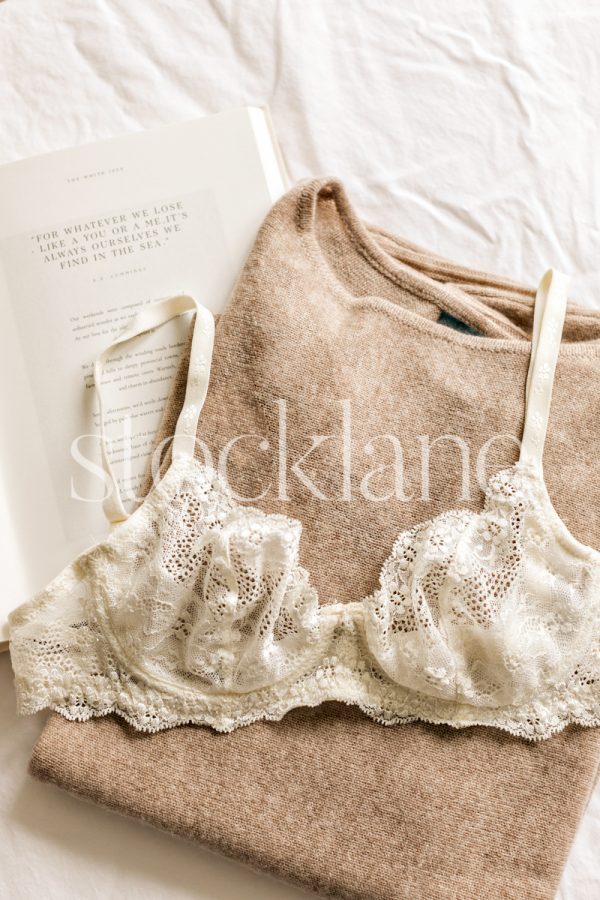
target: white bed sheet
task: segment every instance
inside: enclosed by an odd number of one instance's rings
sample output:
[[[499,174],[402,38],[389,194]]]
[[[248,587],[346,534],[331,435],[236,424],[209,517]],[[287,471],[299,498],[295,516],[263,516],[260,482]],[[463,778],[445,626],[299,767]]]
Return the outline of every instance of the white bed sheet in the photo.
[[[323,173],[341,176],[362,215],[459,261],[534,282],[550,263],[575,274],[572,293],[583,303],[600,307],[600,55],[600,7],[585,0],[503,0],[456,0],[451,5],[427,0],[229,0],[0,0],[0,162],[245,104],[269,103],[292,180]],[[154,899],[300,898],[302,893],[142,825],[99,810],[25,776],[27,760],[43,717],[16,722],[8,657],[0,658],[0,896],[54,900],[120,897]],[[559,900],[596,900],[600,895],[600,789],[593,797],[578,834],[558,894]]]

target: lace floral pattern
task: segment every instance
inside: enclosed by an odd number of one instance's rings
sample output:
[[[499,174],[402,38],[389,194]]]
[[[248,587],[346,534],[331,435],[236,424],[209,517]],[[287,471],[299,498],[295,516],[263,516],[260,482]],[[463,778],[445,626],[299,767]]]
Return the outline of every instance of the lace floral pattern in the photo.
[[[294,707],[336,700],[356,705],[378,722],[389,724],[421,720],[461,727],[484,723],[530,739],[546,738],[573,722],[589,726],[600,723],[599,555],[575,543],[558,520],[534,476],[518,464],[491,479],[483,512],[451,511],[400,534],[382,571],[378,590],[356,603],[321,606],[305,570],[299,565],[300,523],[236,504],[214,471],[191,460],[175,462],[144,504],[104,542],[78,558],[42,593],[11,616],[11,648],[21,713],[49,707],[75,720],[116,712],[140,730],[155,731],[185,723],[206,724],[225,732],[258,719],[278,719]]]

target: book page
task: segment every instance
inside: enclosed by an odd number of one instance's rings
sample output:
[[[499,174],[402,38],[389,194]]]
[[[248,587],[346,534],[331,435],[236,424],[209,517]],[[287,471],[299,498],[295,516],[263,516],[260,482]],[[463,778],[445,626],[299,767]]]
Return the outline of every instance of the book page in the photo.
[[[223,307],[264,216],[285,185],[275,162],[266,172],[264,140],[271,140],[267,125],[261,131],[259,110],[241,110],[53,154],[0,168],[0,300],[2,365],[0,463],[10,529],[12,591],[0,613],[1,623],[10,609],[41,587],[79,552],[96,542],[108,530],[100,505],[106,489],[99,467],[100,441],[92,363],[140,307],[161,297],[188,292],[216,312]],[[115,350],[107,363],[104,387],[110,453],[126,505],[134,505],[149,465],[149,456],[191,321],[189,313]]]

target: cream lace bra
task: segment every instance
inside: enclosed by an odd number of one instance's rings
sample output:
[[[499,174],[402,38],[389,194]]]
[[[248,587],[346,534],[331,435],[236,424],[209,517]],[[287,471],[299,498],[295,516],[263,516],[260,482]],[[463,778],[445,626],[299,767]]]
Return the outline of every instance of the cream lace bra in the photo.
[[[104,505],[114,527],[109,536],[68,565],[45,590],[11,614],[9,639],[21,714],[48,707],[75,721],[116,712],[139,730],[154,731],[186,723],[206,724],[224,732],[260,719],[278,720],[290,709],[334,700],[354,704],[379,723],[392,724],[421,720],[454,726],[489,725],[529,739],[545,739],[570,724],[600,725],[600,554],[573,538],[551,504],[542,475],[542,455],[566,304],[567,277],[551,269],[542,278],[536,296],[524,431],[519,462],[490,479],[482,512],[455,509],[401,532],[383,566],[377,590],[356,602],[321,605],[306,570],[300,565],[301,522],[237,503],[219,474],[193,457],[197,423],[207,390],[214,332],[212,315],[188,296],[177,296],[144,308],[112,347],[192,309],[196,312],[185,401],[175,431],[171,465],[140,507],[127,516],[103,445],[103,464],[114,489]],[[101,378],[105,351],[94,369],[102,423]]]

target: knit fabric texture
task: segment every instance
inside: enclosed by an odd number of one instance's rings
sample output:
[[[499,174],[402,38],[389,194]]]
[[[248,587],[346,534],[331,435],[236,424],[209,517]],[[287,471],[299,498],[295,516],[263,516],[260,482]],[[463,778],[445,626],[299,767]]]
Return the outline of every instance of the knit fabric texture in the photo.
[[[302,520],[301,562],[309,571],[322,603],[350,602],[373,591],[398,532],[452,508],[481,509],[485,479],[515,462],[522,430],[534,291],[509,279],[463,267],[358,219],[339,181],[320,179],[302,182],[277,203],[267,217],[217,327],[213,371],[197,437],[215,458],[228,446],[227,474],[233,490],[268,512],[280,512]],[[190,725],[153,735],[141,734],[113,716],[77,724],[52,714],[32,755],[31,773],[100,804],[140,818],[331,897],[359,900],[479,898],[552,898],[600,761],[600,730],[573,727],[537,745],[489,728],[454,729],[420,724],[383,727],[356,710],[330,702],[314,709],[293,710],[279,723],[257,723],[227,735]],[[594,477],[599,426],[600,314],[569,304],[556,377],[544,462],[547,487],[560,516],[579,541],[600,547],[600,484]],[[171,435],[182,400],[185,377],[184,359],[158,440]]]

